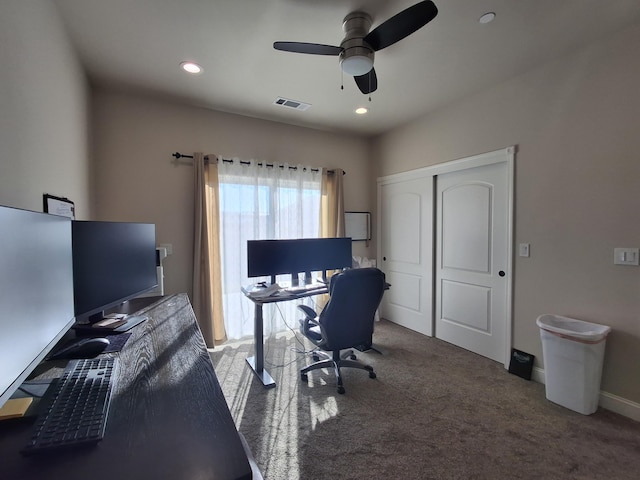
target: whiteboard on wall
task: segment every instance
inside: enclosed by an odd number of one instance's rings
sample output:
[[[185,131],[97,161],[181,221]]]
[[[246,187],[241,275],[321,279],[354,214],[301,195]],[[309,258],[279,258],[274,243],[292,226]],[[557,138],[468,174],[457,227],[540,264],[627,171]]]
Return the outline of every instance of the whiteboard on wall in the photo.
[[[370,212],[345,212],[345,227],[346,237],[350,237],[354,241],[364,241],[371,240],[370,217],[371,216]]]

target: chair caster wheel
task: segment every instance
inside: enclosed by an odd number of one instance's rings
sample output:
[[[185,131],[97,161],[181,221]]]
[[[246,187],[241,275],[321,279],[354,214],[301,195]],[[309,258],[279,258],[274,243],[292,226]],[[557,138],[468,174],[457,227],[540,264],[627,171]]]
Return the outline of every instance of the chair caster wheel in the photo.
[[[312,357],[313,361],[318,362],[320,359],[321,358],[317,355],[312,355]]]
[[[307,381],[308,379],[308,375],[305,373],[301,373],[301,378],[303,381]]]
[[[345,392],[345,390],[343,386],[338,386],[337,391],[340,394],[344,394]]]
[[[371,371],[370,373],[369,371],[369,378],[374,379],[377,377],[375,372]]]
[[[348,357],[352,360],[356,360],[357,358],[355,354],[353,354]]]

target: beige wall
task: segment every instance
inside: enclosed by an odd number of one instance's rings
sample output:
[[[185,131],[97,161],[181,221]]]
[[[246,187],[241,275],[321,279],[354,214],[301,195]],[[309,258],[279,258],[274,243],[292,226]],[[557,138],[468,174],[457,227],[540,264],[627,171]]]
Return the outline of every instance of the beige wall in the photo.
[[[84,75],[69,43],[55,9],[48,0],[2,0],[0,7],[0,204],[42,212],[42,193],[66,197],[76,202],[78,219],[89,216],[88,151],[88,120],[87,87]]]
[[[343,169],[348,173],[344,179],[346,209],[367,211],[373,209],[368,141],[357,138],[275,123],[106,90],[97,90],[93,95],[94,177],[95,219],[102,220],[151,222],[156,224],[158,244],[173,244],[173,255],[164,261],[167,293],[191,292],[192,225],[193,205],[192,165],[189,161],[176,162],[170,155],[177,151],[187,155],[195,151],[218,154],[226,158],[255,159]],[[355,242],[354,254],[371,256],[362,242]]]
[[[517,144],[515,190],[515,243],[531,243],[531,258],[515,258],[513,346],[536,355],[538,366],[542,360],[541,342],[535,320],[542,313],[554,313],[609,325],[614,329],[607,342],[602,390],[635,402],[640,400],[640,267],[613,266],[613,247],[640,247],[640,156],[640,57],[636,49],[640,42],[640,27],[620,33],[614,38],[590,47],[472,97],[382,136],[375,141],[376,176],[383,176],[507,147]]]

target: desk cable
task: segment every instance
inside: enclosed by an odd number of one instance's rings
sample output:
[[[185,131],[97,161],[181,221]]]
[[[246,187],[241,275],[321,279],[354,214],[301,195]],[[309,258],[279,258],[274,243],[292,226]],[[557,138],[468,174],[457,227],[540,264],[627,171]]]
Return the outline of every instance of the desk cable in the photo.
[[[275,306],[283,322],[289,330],[293,333],[296,340],[303,348],[290,347],[290,350],[298,354],[311,355],[313,351],[311,350],[307,350],[303,341],[298,335],[299,332],[297,331],[288,324],[278,304],[275,302]],[[268,365],[273,368],[283,368],[288,366],[296,362],[297,358],[294,359],[284,364],[276,364],[269,362],[266,358],[268,357],[269,349],[270,342],[267,342],[266,346],[264,363]],[[314,309],[317,309],[317,303],[312,298],[311,300],[313,303]]]

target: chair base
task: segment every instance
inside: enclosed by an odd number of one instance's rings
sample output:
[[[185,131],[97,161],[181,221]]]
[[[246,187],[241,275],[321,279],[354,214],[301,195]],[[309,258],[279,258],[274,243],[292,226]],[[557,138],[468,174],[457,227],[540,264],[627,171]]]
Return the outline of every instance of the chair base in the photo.
[[[307,380],[307,373],[313,370],[325,368],[333,368],[337,379],[337,390],[340,395],[345,393],[340,369],[344,367],[351,368],[356,368],[368,371],[370,378],[375,379],[376,375],[372,367],[356,360],[356,356],[353,350],[347,350],[341,353],[335,350],[332,357],[329,353],[319,350],[314,350],[312,353],[315,362],[301,369],[300,372],[302,380]],[[321,355],[325,359],[320,359]]]

